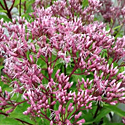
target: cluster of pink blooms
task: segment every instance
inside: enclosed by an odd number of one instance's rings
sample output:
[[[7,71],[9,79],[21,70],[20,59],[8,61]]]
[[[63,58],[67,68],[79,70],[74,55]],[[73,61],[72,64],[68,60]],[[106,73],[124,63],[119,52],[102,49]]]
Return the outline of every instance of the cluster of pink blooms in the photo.
[[[122,64],[115,66],[113,62],[117,63],[122,58],[124,63],[124,57],[125,37],[116,39],[108,33],[105,28],[105,24],[100,22],[94,21],[94,13],[98,12],[98,9],[101,5],[99,1],[92,0],[88,0],[89,6],[83,9],[82,6],[78,0],[60,0],[55,2],[50,6],[46,8],[42,6],[37,8],[37,2],[34,7],[35,12],[33,12],[32,19],[28,21],[20,18],[17,20],[13,18],[13,22],[5,23],[1,19],[0,23],[0,56],[4,58],[4,63],[5,63],[3,71],[5,75],[1,77],[2,81],[14,89],[10,92],[5,91],[6,96],[3,95],[2,89],[0,89],[0,109],[4,109],[8,104],[13,108],[6,112],[9,113],[13,111],[17,105],[27,102],[30,105],[24,113],[25,115],[29,115],[46,119],[50,121],[50,125],[56,124],[61,125],[65,124],[70,125],[76,124],[81,125],[86,121],[82,116],[82,110],[91,109],[93,102],[107,103],[113,105],[114,105],[120,102],[125,104],[125,79],[124,72],[121,72]],[[21,94],[23,99],[21,103],[11,99],[13,94]],[[83,76],[83,79],[77,79],[77,83],[72,80],[73,76],[78,76]],[[64,72],[57,67],[62,64],[68,72]],[[107,53],[107,58],[101,57],[105,49]],[[48,109],[52,113],[49,117],[47,113]],[[93,76],[91,78],[87,78],[88,74]],[[58,108],[54,107],[58,104]]]

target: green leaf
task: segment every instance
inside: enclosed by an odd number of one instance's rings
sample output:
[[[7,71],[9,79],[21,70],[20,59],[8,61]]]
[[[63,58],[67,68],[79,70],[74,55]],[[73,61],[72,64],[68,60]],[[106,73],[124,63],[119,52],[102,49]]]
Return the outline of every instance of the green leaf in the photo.
[[[90,123],[93,123],[94,122],[93,117],[94,116],[90,113],[85,113],[83,116],[84,120],[85,118],[86,124]],[[88,118],[88,116],[89,116],[89,117]],[[91,124],[89,124],[89,125],[90,125]]]
[[[5,66],[2,66],[4,65],[0,66],[0,70]]]
[[[23,106],[17,106],[15,109],[10,115],[11,118],[18,118],[24,121],[28,122],[32,124],[35,124],[35,122],[31,119],[29,115],[24,115],[23,113],[26,109],[28,106],[28,104],[27,106],[24,102],[24,104],[21,105]]]
[[[6,117],[2,115],[0,115],[0,125],[24,125],[22,123],[13,118]]]
[[[0,85],[2,88],[3,93],[5,90],[9,92],[12,91],[12,87],[9,87],[9,85],[5,84],[1,81],[0,80]]]
[[[34,2],[34,0],[29,0],[31,1],[26,2],[26,9],[27,7],[26,13],[28,13],[32,12],[32,5]]]
[[[46,119],[42,120],[39,122],[39,125],[49,125],[51,123]]]
[[[82,5],[83,10],[86,6],[88,6],[89,2],[88,4],[88,0],[83,0]]]
[[[106,31],[109,31],[110,29],[110,27],[108,23],[106,26]]]
[[[30,52],[28,51],[27,50],[26,55],[28,60],[30,61],[30,56],[29,58]]]
[[[54,110],[58,110],[58,108],[60,104],[58,101],[57,101],[55,105],[54,106]]]
[[[108,109],[103,108],[95,119],[94,121],[98,121],[102,119],[104,117],[109,113],[112,112]]]
[[[94,121],[90,121],[92,122],[85,122],[84,125],[92,125]]]
[[[110,110],[111,111],[112,111],[118,115],[122,117],[124,117],[125,115],[125,111],[123,111],[116,106],[118,105],[113,106],[115,105],[104,104],[104,107]]]
[[[112,25],[114,21],[112,20],[114,19],[111,19],[111,23]]]
[[[0,15],[0,19],[2,19],[3,17],[4,21],[6,21],[8,22],[12,20],[10,19],[5,15]]]
[[[5,1],[1,0],[0,1],[3,6],[4,7],[5,7],[4,2]],[[1,7],[1,6],[0,5],[0,7]]]
[[[47,64],[40,58],[37,60],[37,65],[41,67],[39,68],[47,68]]]
[[[108,124],[113,125],[125,125],[122,123],[104,123],[101,125],[110,125]]]
[[[108,54],[107,53],[107,49],[103,49],[100,54],[102,58],[103,57],[106,58]]]
[[[3,74],[1,73],[4,66],[2,64],[0,67],[0,76]]]
[[[112,29],[115,30],[121,28],[122,25],[118,25],[120,26],[116,26],[115,28]]]
[[[20,2],[20,0],[15,0],[14,7],[19,5]],[[23,4],[26,0],[21,0],[21,4]],[[27,1],[28,1],[28,0]]]
[[[0,8],[0,12],[7,13],[7,10],[2,10],[4,9]]]
[[[14,4],[14,7],[18,5],[19,5],[20,1],[21,0],[16,0]]]

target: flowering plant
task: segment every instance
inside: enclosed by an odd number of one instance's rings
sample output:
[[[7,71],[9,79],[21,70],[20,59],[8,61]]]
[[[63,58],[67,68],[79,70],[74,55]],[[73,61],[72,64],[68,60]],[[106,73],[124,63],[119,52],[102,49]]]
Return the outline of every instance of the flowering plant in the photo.
[[[13,18],[11,22],[5,22],[1,18],[0,25],[0,56],[4,61],[4,65],[2,71],[0,86],[0,114],[2,115],[1,119],[6,119],[2,122],[6,124],[5,120],[8,119],[16,120],[16,124],[27,124],[32,125],[37,124],[63,125],[102,124],[111,122],[106,115],[111,114],[111,110],[123,117],[125,116],[125,112],[116,107],[120,103],[125,103],[125,93],[124,58],[125,36],[119,37],[113,35],[114,28],[110,28],[113,30],[107,30],[107,24],[95,19],[94,15],[98,16],[97,13],[101,12],[104,19],[105,17],[102,12],[102,2],[98,0],[86,0],[82,1],[78,0],[68,0],[48,1],[44,1],[36,0],[33,5],[33,10],[32,15],[30,12],[31,19],[19,18],[17,19]],[[110,20],[113,19],[111,15]],[[122,24],[124,24],[123,20]]]

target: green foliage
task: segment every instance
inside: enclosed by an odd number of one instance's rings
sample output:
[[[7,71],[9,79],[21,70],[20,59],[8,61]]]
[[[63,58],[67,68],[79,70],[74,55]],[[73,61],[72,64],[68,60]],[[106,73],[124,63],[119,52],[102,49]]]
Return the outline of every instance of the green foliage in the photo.
[[[16,107],[12,113],[10,114],[9,118],[13,119],[16,118],[20,119],[27,122],[31,124],[35,124],[35,120],[34,122],[33,119],[28,115],[23,115],[23,112],[27,109],[28,105],[27,103],[24,103]]]
[[[31,18],[29,14],[32,12],[33,12],[33,10],[32,6],[35,0],[30,0],[26,1],[26,10],[24,14],[22,14],[22,17],[25,17],[25,19],[30,20]],[[22,11],[24,9],[22,6]]]
[[[99,113],[98,116],[93,120],[96,122],[98,122],[102,119],[108,114],[112,111],[108,110],[110,109],[102,108]]]
[[[110,125],[108,124],[113,125],[125,125],[122,123],[104,123],[101,125]]]
[[[38,125],[49,125],[50,123],[48,120],[44,119],[42,120],[40,120]]]
[[[0,115],[0,125],[24,125],[22,123],[13,118],[7,117],[3,116],[5,115]]]
[[[106,104],[105,103],[104,108],[110,109],[108,110],[112,111],[118,115],[122,117],[124,117],[125,115],[125,111],[122,110],[117,107],[117,105],[112,105]]]
[[[88,0],[82,0],[82,7],[83,9],[88,6],[89,2],[88,4]]]
[[[8,22],[12,20],[5,15],[0,15],[0,19],[2,19],[3,17],[4,21],[6,21]]]

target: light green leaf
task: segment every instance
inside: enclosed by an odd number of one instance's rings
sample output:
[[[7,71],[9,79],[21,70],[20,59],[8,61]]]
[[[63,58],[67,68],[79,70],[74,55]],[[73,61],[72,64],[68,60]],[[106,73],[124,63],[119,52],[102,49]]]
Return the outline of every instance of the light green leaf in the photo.
[[[118,25],[120,26],[116,26],[115,28],[112,29],[115,30],[121,28],[122,25]]]
[[[15,119],[3,116],[4,115],[0,115],[0,125],[23,125],[23,124]]]
[[[20,1],[21,0],[16,0],[14,4],[14,6],[15,6],[19,5]]]
[[[5,66],[0,66],[0,71],[3,67]]]
[[[2,19],[3,17],[4,21],[6,21],[8,22],[12,20],[10,19],[5,15],[0,15],[0,19]]]
[[[7,13],[7,10],[0,9],[0,12]]]

